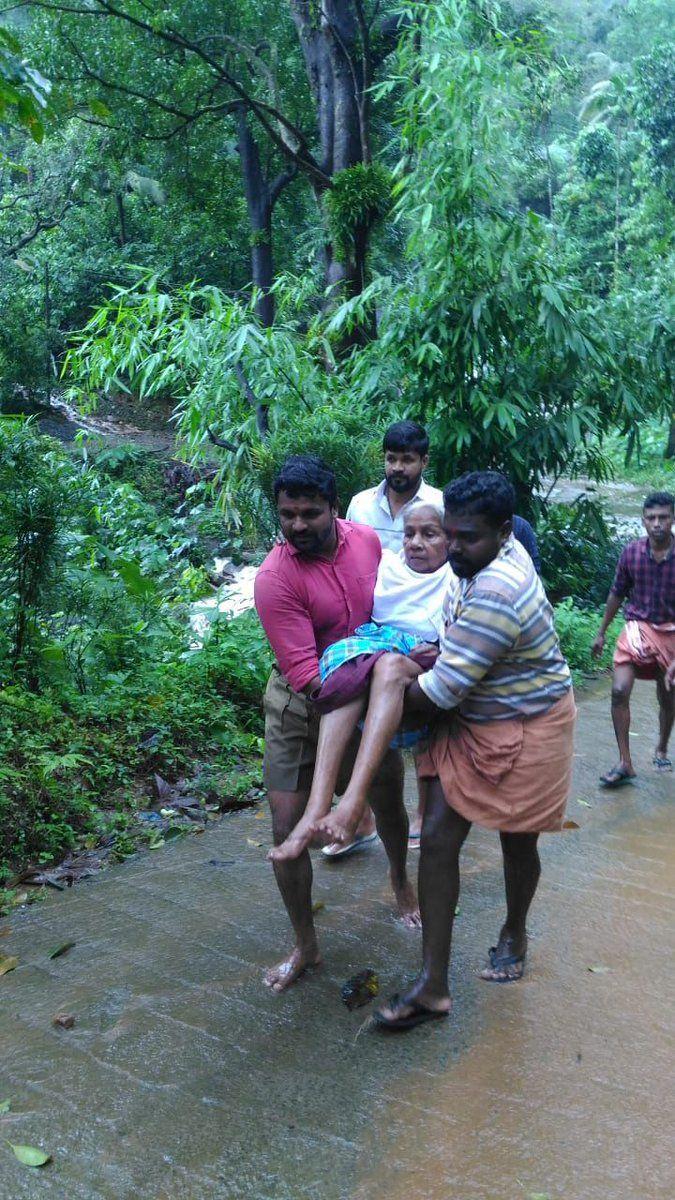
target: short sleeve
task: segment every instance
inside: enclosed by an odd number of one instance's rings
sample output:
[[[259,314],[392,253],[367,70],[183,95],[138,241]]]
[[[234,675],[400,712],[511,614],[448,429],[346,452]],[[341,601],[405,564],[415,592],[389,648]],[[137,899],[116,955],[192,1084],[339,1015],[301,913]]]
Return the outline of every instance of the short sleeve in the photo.
[[[439,656],[432,670],[420,676],[418,681],[421,688],[431,701],[443,709],[450,709],[459,705],[470,690],[476,686],[496,662],[510,651],[520,636],[520,623],[515,609],[500,596],[485,592],[477,594],[467,603],[458,619],[447,626],[441,639]]]
[[[634,581],[630,565],[630,560],[628,551],[628,547],[625,547],[620,556],[611,588],[611,592],[619,598],[624,599],[631,593]]]

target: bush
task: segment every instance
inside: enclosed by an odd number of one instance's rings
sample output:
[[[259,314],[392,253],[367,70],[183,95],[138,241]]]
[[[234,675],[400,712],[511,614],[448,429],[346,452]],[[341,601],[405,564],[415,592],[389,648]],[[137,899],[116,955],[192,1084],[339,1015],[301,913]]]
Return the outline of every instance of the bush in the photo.
[[[610,666],[615,642],[621,627],[621,619],[617,618],[609,628],[604,650],[600,659],[592,658],[591,647],[598,630],[601,618],[601,610],[585,609],[576,606],[570,597],[555,606],[554,612],[556,629],[562,649],[572,672],[575,683],[579,683],[584,676]]]
[[[350,411],[334,405],[329,408],[320,407],[280,424],[268,440],[253,447],[252,453],[254,482],[240,499],[241,510],[246,520],[258,533],[258,543],[262,532],[269,541],[277,527],[276,509],[273,492],[274,479],[285,459],[291,454],[314,453],[323,458],[336,475],[340,513],[344,514],[353,495],[371,486],[382,477],[382,439],[384,428],[372,416],[368,419],[356,405]]]
[[[598,504],[583,498],[572,504],[554,504],[547,509],[545,522],[538,531],[544,585],[553,602],[569,595],[585,605],[605,604],[623,542],[611,535]]]

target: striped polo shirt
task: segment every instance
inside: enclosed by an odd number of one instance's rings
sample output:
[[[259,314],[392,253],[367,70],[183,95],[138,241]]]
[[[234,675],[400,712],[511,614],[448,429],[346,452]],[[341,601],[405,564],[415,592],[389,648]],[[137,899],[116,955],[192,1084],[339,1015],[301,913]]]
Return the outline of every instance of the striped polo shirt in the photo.
[[[419,677],[419,684],[427,696],[442,710],[456,707],[467,720],[482,722],[540,715],[565,695],[571,687],[571,677],[554,629],[553,612],[528,553],[511,536],[491,563],[470,579],[452,578],[444,604],[444,625],[440,653],[433,669]]]

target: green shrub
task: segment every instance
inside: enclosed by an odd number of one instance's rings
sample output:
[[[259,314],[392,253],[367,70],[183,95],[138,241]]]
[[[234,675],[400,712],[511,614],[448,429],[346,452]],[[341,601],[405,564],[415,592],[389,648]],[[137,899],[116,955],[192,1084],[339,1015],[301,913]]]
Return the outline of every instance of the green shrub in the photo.
[[[576,606],[572,598],[567,598],[557,605],[554,610],[556,631],[560,640],[562,650],[572,671],[575,682],[579,682],[583,677],[611,665],[614,645],[621,627],[621,619],[617,618],[610,627],[601,659],[592,658],[591,647],[598,630],[602,611]]]
[[[319,455],[334,471],[337,482],[340,513],[344,514],[353,495],[371,486],[382,477],[382,438],[385,426],[374,417],[367,418],[356,404],[351,410],[334,405],[330,407],[320,407],[279,424],[268,440],[252,447],[253,482],[240,500],[242,512],[249,523],[269,540],[277,528],[276,509],[273,493],[273,482],[284,460],[291,454],[310,453]]]
[[[615,538],[608,529],[598,505],[584,498],[572,504],[554,504],[547,509],[545,521],[538,530],[543,580],[547,591],[553,602],[569,595],[587,605],[599,605],[606,600],[623,542]]]

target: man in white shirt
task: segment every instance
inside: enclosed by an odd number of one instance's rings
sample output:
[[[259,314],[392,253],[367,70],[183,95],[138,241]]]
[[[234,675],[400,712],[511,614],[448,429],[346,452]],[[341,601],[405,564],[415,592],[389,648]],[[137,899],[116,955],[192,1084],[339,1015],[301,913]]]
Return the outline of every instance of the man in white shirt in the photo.
[[[345,518],[356,523],[368,525],[377,532],[383,547],[398,553],[402,550],[405,516],[413,506],[422,503],[431,504],[438,508],[442,506],[442,491],[424,482],[423,473],[429,462],[429,439],[425,429],[415,422],[404,420],[392,424],[385,433],[383,441],[385,477],[379,485],[353,496]]]
[[[429,463],[429,437],[424,427],[412,421],[404,420],[393,423],[385,432],[383,442],[385,477],[379,485],[356,494],[351,501],[346,513],[346,520],[372,527],[378,535],[383,547],[397,554],[402,551],[405,520],[407,515],[414,506],[430,504],[438,511],[443,510],[443,496],[441,490],[426,483],[422,475]],[[321,851],[324,857],[332,860],[351,853],[375,840],[375,823],[371,811],[367,810],[357,832],[355,840],[348,845],[330,844]],[[411,848],[419,848],[422,815],[427,789],[427,781],[419,781],[418,786],[419,799],[418,814],[411,820],[409,844]]]

